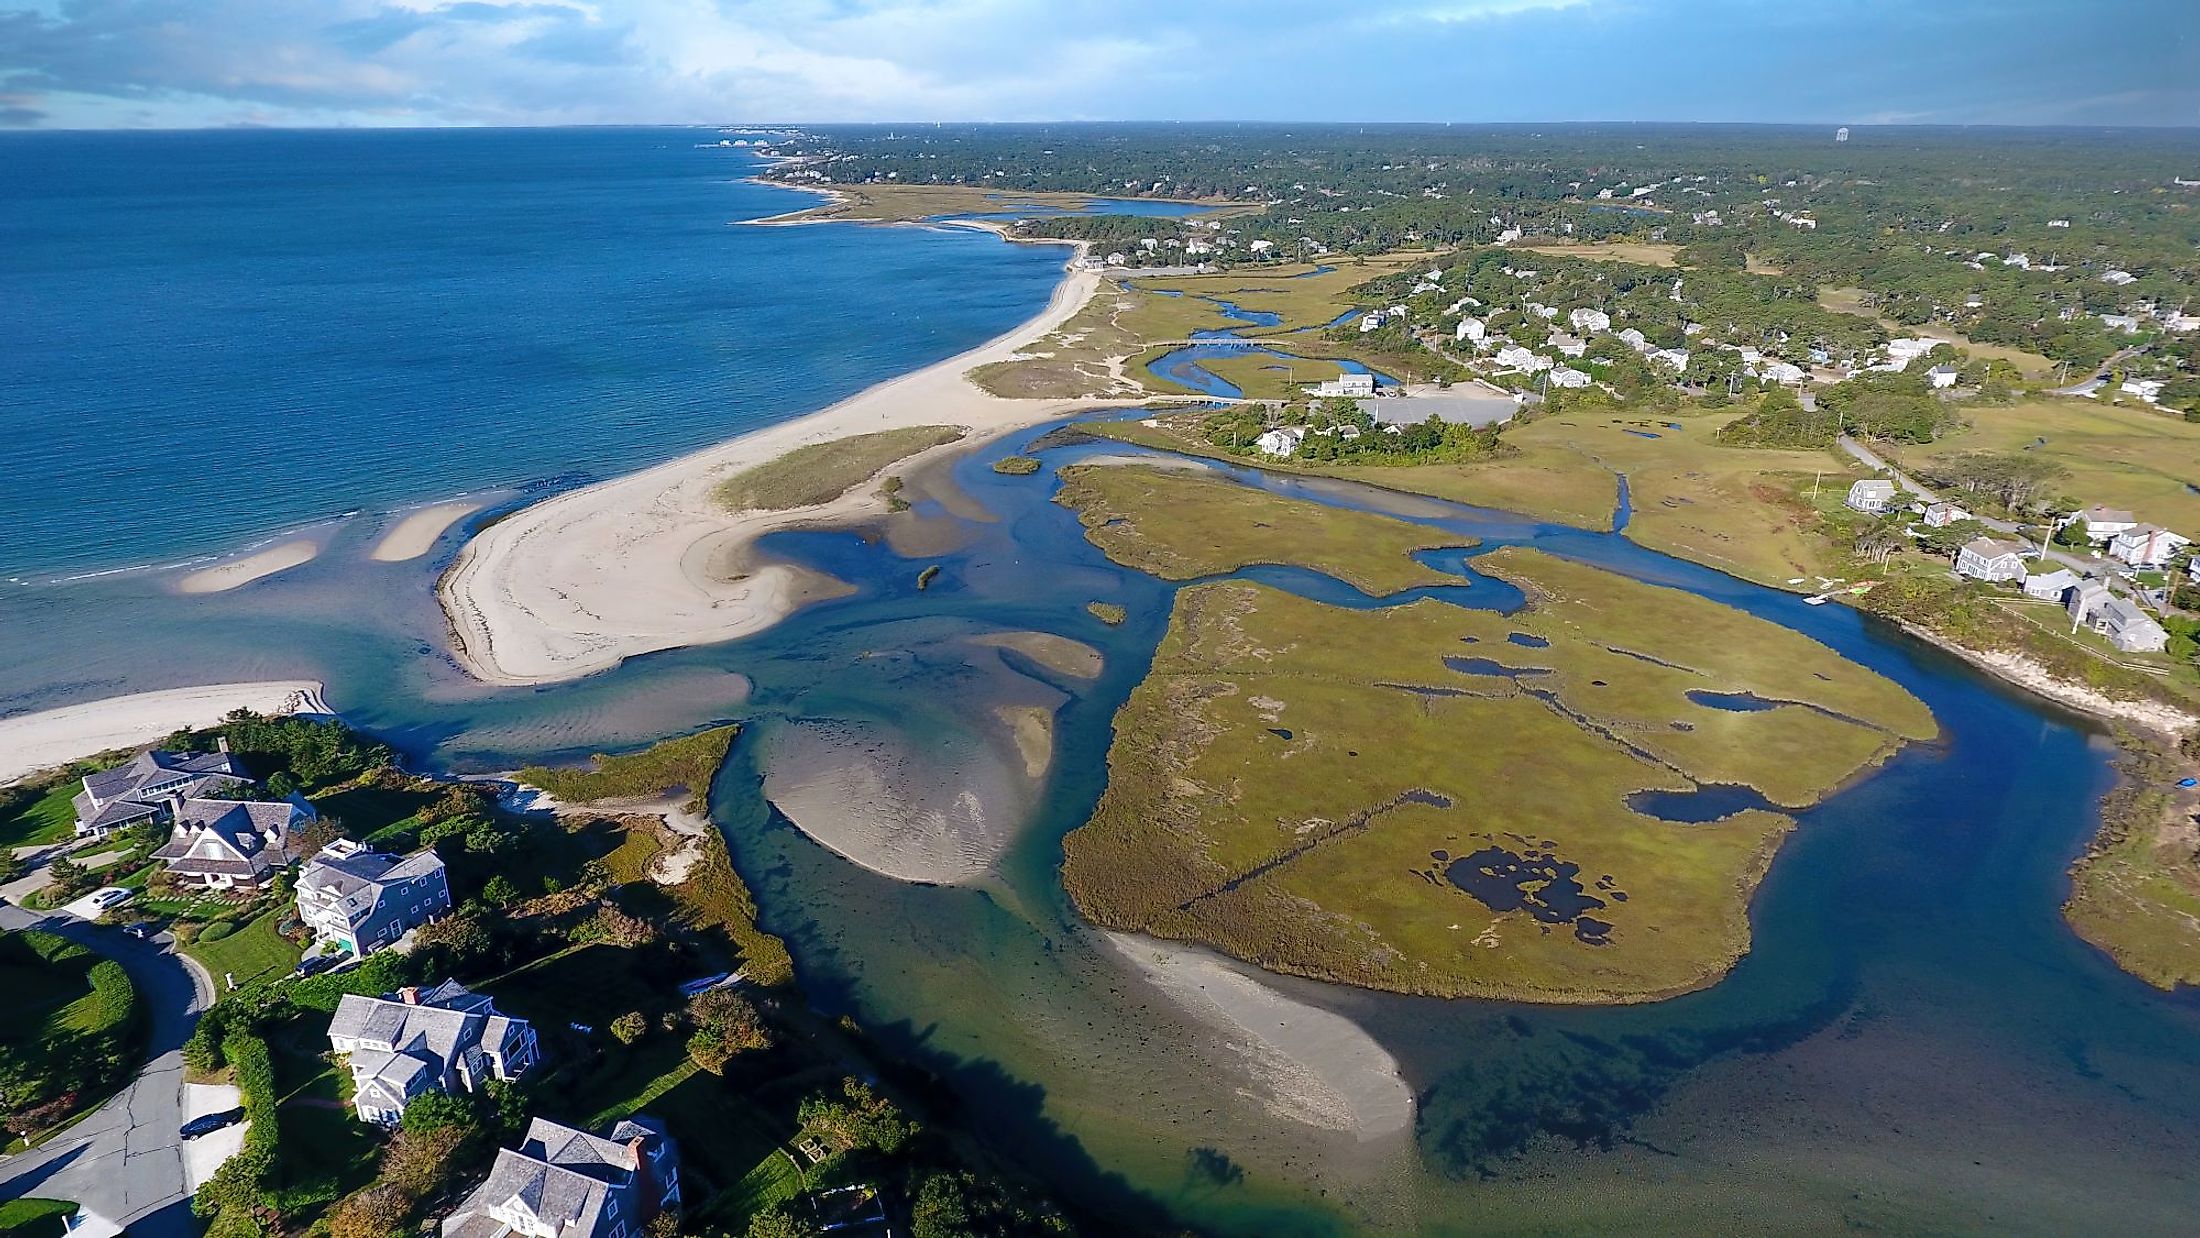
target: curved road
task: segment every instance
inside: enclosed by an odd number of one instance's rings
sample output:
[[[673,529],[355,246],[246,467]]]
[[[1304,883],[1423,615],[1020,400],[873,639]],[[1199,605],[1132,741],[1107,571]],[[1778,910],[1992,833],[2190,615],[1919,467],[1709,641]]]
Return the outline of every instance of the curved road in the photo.
[[[196,1234],[199,1228],[191,1215],[178,1129],[183,1120],[183,1067],[180,1048],[213,995],[211,982],[198,969],[154,943],[133,938],[118,929],[92,926],[65,916],[45,916],[0,904],[0,929],[36,928],[63,936],[121,964],[149,1011],[148,1061],[126,1089],[44,1146],[0,1160],[0,1201],[26,1196],[71,1200],[107,1219],[130,1227],[133,1238]]]

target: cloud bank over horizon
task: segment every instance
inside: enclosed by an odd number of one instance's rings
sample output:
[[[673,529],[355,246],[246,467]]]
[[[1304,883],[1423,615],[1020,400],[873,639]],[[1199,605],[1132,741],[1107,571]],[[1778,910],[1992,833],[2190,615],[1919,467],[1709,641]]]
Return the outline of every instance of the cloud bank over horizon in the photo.
[[[1151,0],[0,0],[0,126],[69,128],[1095,120],[1500,121],[1635,120],[1973,124],[2200,125],[2200,4],[2190,0],[1368,0],[1218,0],[1201,6]]]

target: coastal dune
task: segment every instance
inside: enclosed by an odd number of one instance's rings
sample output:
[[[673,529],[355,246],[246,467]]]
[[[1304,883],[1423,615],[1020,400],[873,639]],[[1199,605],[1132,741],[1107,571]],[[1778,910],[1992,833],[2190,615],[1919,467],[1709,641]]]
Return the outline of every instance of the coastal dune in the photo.
[[[976,349],[864,391],[823,411],[776,425],[647,470],[556,496],[514,514],[474,536],[439,586],[459,664],[482,681],[505,685],[541,684],[597,673],[637,654],[738,638],[777,623],[801,603],[801,583],[792,569],[768,564],[746,574],[725,573],[720,565],[741,562],[754,540],[776,529],[853,520],[887,510],[874,485],[859,485],[831,503],[789,511],[727,512],[712,495],[719,481],[800,447],[864,432],[925,425],[958,425],[983,436],[1102,403],[1090,400],[1012,400],[988,395],[964,376],[976,366],[1007,359],[1073,316],[1099,288],[1099,272],[1068,270],[1047,307],[1032,320]],[[895,469],[906,471],[954,444],[902,461]]]
[[[226,713],[241,707],[265,714],[326,714],[331,712],[322,697],[323,685],[316,681],[259,681],[208,685],[137,693],[82,704],[0,718],[0,785],[100,752],[152,742],[184,726],[203,727],[218,723]]]

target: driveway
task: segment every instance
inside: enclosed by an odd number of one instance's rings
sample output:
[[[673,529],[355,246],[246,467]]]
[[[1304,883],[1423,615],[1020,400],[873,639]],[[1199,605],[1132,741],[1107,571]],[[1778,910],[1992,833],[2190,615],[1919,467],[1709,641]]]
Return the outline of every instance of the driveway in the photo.
[[[198,1227],[187,1211],[189,1193],[178,1128],[184,1120],[182,1044],[213,994],[210,982],[158,945],[130,937],[117,929],[99,927],[0,905],[0,927],[15,930],[36,927],[76,942],[122,964],[149,1011],[148,1062],[129,1086],[90,1115],[41,1147],[0,1160],[0,1200],[29,1196],[71,1200],[106,1218],[129,1227],[133,1238],[196,1234]]]

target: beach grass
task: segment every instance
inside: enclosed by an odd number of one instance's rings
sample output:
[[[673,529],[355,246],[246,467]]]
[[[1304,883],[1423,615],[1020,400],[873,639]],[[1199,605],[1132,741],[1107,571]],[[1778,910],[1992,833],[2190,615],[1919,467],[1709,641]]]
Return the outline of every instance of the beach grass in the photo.
[[[1150,673],[1117,715],[1107,788],[1091,820],[1065,840],[1064,880],[1079,909],[1101,925],[1208,944],[1269,969],[1405,992],[1555,1002],[1642,1001],[1693,989],[1720,975],[1748,948],[1747,900],[1791,822],[1768,805],[1697,825],[1660,820],[1629,808],[1631,793],[1730,782],[1757,788],[1772,804],[1803,806],[1906,742],[1937,733],[1927,710],[1897,686],[1798,634],[1712,602],[1511,547],[1475,561],[1529,594],[1529,608],[1509,617],[1427,601],[1377,611],[1332,607],[1247,582],[1216,582],[1183,590]],[[1465,854],[1501,854],[1547,870],[1522,880],[1527,905],[1496,904],[1454,887],[1444,870]],[[1791,704],[1742,713],[1690,698],[1700,692],[1745,692]],[[1594,904],[1568,915],[1561,899],[1528,904],[1571,881]],[[1494,673],[1464,673],[1446,661],[1461,656]]]
[[[700,813],[706,808],[710,785],[741,728],[730,724],[662,741],[638,752],[620,755],[595,755],[589,768],[530,766],[520,771],[519,780],[567,803],[584,805],[616,800],[645,799],[685,790],[687,810]]]
[[[1298,564],[1335,577],[1373,595],[1384,595],[1417,585],[1462,583],[1460,578],[1412,561],[1413,550],[1474,545],[1474,540],[1372,514],[1344,511],[1309,501],[1275,495],[1200,473],[1135,465],[1082,465],[1061,469],[1063,484],[1055,500],[1077,512],[1088,539],[1116,562],[1174,581],[1226,573],[1253,564]]]
[[[998,474],[1010,476],[1027,476],[1037,473],[1042,466],[1041,461],[1033,457],[1018,455],[1010,455],[997,460],[991,465],[992,471]]]
[[[967,432],[958,426],[927,425],[872,432],[804,446],[739,473],[718,485],[714,495],[723,506],[734,511],[780,511],[820,505],[835,500],[898,462],[925,450],[960,440]]]
[[[1118,626],[1124,622],[1127,617],[1127,610],[1118,604],[1095,600],[1086,604],[1087,611],[1102,623],[1111,626]]]

